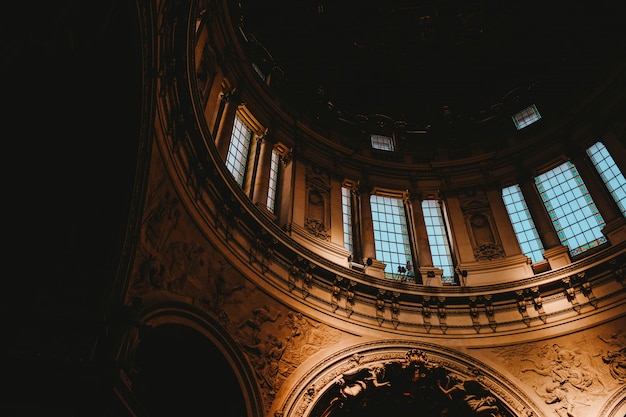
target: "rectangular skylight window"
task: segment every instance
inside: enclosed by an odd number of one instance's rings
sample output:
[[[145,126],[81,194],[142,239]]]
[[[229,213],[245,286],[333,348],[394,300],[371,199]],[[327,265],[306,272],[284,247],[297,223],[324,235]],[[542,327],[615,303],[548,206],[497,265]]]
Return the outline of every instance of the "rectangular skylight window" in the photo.
[[[392,137],[380,135],[375,135],[370,135],[371,139],[371,145],[373,149],[388,151],[394,151],[393,141]]]
[[[516,126],[517,130],[519,130],[539,120],[541,117],[535,105],[532,105],[516,114],[512,118]]]

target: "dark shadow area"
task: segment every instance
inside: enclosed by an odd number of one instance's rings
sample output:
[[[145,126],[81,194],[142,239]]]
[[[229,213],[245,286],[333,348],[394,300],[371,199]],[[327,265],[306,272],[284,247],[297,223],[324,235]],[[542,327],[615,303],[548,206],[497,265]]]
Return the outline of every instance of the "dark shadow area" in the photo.
[[[194,330],[183,326],[173,325],[165,325],[152,330],[144,339],[138,349],[136,361],[138,375],[133,378],[137,396],[145,406],[147,413],[153,417],[178,416],[205,416],[242,417],[246,415],[244,398],[235,375],[229,364],[221,352],[210,341]]]

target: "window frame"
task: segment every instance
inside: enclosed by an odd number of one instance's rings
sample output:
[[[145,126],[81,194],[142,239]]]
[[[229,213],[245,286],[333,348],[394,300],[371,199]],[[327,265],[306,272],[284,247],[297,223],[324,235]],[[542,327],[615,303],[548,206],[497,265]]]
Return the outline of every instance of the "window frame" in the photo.
[[[372,225],[374,232],[374,246],[377,259],[386,264],[383,274],[385,278],[403,281],[416,281],[417,260],[418,260],[415,240],[411,206],[406,193],[402,193],[379,190],[374,190],[368,195],[372,216]],[[378,233],[382,239],[377,239],[377,224],[378,220],[375,217],[380,213],[384,214],[386,219],[395,214],[399,216],[403,214],[404,225],[400,224],[400,234],[396,230],[390,231],[379,228]],[[378,199],[395,200],[399,203],[397,206],[402,213],[375,212],[373,199]],[[404,262],[393,262],[393,259],[386,259],[386,253],[405,256]],[[386,240],[382,240],[383,235],[389,236],[390,233],[394,235],[402,235],[402,242]],[[392,246],[400,246],[405,249],[402,253],[390,250]],[[392,264],[389,271],[387,269],[390,263]],[[386,206],[382,202],[381,205]],[[403,272],[400,268],[404,268]]]
[[[544,258],[545,248],[542,241],[525,199],[524,195],[519,184],[514,184],[501,189],[501,196],[511,224],[522,253],[529,258],[534,263],[545,262]],[[510,190],[516,186],[516,192],[505,195],[505,190]],[[533,234],[532,238],[528,237],[527,233]],[[514,213],[513,210],[516,205],[518,209]],[[511,200],[511,204],[507,203],[507,200]],[[520,227],[516,227],[519,223]]]
[[[526,127],[539,121],[542,117],[537,108],[535,104],[533,104],[516,113],[511,117],[518,131]]]
[[[591,162],[601,179],[605,187],[615,202],[623,216],[626,217],[626,179],[611,154],[610,151],[602,141],[597,141],[590,146],[586,148],[586,152]],[[605,157],[601,161],[596,156],[601,154]],[[599,148],[595,151],[591,151],[594,147]],[[610,178],[608,173],[614,174]],[[614,181],[620,184],[615,186]]]
[[[395,146],[395,142],[393,136],[378,134],[370,134],[370,144],[372,149],[388,152],[394,152],[396,147]]]
[[[587,188],[574,163],[569,160],[534,177],[535,186],[551,219],[553,227],[556,232],[561,243],[568,248],[570,255],[574,257],[608,242],[607,238],[601,232],[606,224],[595,204],[592,197]],[[571,241],[579,242],[581,235],[598,232],[593,241],[587,238],[585,242],[574,247],[570,246]],[[582,233],[576,233],[574,229],[579,229],[583,219],[588,225],[592,220],[597,224],[592,224]],[[571,187],[562,193],[557,195],[555,190],[562,189],[564,184],[570,185],[573,181],[577,187]],[[585,209],[590,210],[592,215],[581,219],[580,215]],[[551,182],[556,183],[551,187],[544,187]],[[574,216],[578,219],[575,223],[571,221]],[[556,208],[554,203],[561,203]],[[575,201],[578,207],[572,206]],[[564,227],[562,223],[568,223]],[[572,178],[567,178],[570,174]],[[586,204],[582,205],[583,200]]]
[[[453,245],[452,235],[445,205],[445,201],[441,199],[425,199],[420,202],[424,223],[426,227],[428,243],[430,249],[433,266],[442,270],[442,275],[441,279],[443,285],[459,285],[459,279],[456,272],[457,263]],[[432,212],[432,208],[425,207],[425,204],[429,204],[433,202],[438,205],[435,209],[437,214],[436,219],[441,223],[437,225],[433,224],[429,225],[432,221],[433,216],[426,214]],[[436,242],[437,236],[428,231],[436,226],[443,231],[444,242]],[[448,257],[448,266],[435,260],[435,256],[438,259],[442,257]],[[441,248],[443,247],[448,254],[435,254],[434,248]]]

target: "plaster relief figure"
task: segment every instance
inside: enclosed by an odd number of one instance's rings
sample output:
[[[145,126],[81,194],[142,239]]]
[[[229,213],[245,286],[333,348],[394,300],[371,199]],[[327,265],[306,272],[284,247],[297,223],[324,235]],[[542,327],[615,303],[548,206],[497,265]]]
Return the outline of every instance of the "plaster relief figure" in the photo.
[[[539,362],[526,358],[522,360],[533,363],[533,367],[522,369],[522,372],[533,372],[542,376],[548,377],[555,383],[572,388],[581,392],[601,392],[604,387],[599,377],[585,356],[580,352],[563,348],[557,344],[554,344],[550,347],[545,347],[539,357],[543,359]]]
[[[413,349],[406,353],[405,360],[395,360],[377,364],[364,365],[352,371],[341,374],[325,396],[329,400],[326,407],[316,415],[327,417],[335,417],[359,415],[369,416],[386,415],[435,417],[513,417],[514,415],[501,400],[480,382],[480,372],[463,375],[453,372],[430,360],[421,350]]]
[[[601,335],[597,336],[606,344],[612,347],[605,352],[602,356],[602,361],[609,366],[610,375],[616,380],[622,383],[626,382],[626,340],[621,331],[617,333],[613,333],[608,338]]]
[[[608,364],[610,373],[613,378],[621,382],[626,382],[626,348],[622,348],[621,350],[611,351],[606,352],[606,354],[602,356],[604,363]]]
[[[356,397],[364,391],[370,388],[377,388],[391,385],[391,381],[385,380],[385,368],[382,366],[373,366],[371,367],[363,368],[349,374],[345,374],[336,382],[340,387],[340,394],[346,399],[349,397]]]
[[[245,319],[237,328],[240,330],[238,340],[245,345],[254,345],[258,343],[261,330],[263,325],[267,322],[275,323],[281,315],[280,311],[272,316],[270,308],[267,304],[253,310],[253,317]],[[248,343],[244,341],[248,339]],[[246,332],[247,329],[250,332]]]
[[[498,416],[499,409],[496,398],[489,394],[488,392],[481,384],[474,380],[468,380],[456,375],[449,375],[446,383],[446,387],[442,386],[441,381],[437,381],[438,386],[442,392],[448,396],[452,400],[460,400],[466,403],[473,412],[479,415]]]
[[[204,248],[194,242],[174,241],[168,248],[167,253],[171,259],[168,267],[167,282],[167,289],[172,292],[179,293],[184,293],[185,285],[190,278],[197,274],[199,268],[203,267],[203,258]]]
[[[567,393],[567,388],[557,383],[549,383],[544,388],[544,392],[539,392],[536,387],[534,387],[535,391],[543,398],[547,404],[555,405],[554,411],[561,417],[576,417],[573,413],[574,405],[568,400]]]
[[[143,221],[143,231],[145,242],[151,245],[155,250],[159,251],[164,247],[173,231],[177,229],[181,218],[180,202],[170,190],[166,190],[163,195],[159,195],[162,191],[163,181],[157,187],[154,193],[150,196],[148,204],[150,207],[146,209],[146,214]]]
[[[279,362],[287,346],[273,334],[268,334],[264,342],[260,342],[254,346],[247,346],[246,349],[254,351],[252,359],[255,369],[263,387],[269,390],[269,395],[274,395],[280,386],[279,375]]]
[[[287,316],[277,327],[278,332],[277,336],[282,341],[286,348],[279,363],[281,375],[288,376],[302,364],[302,362],[324,349],[335,345],[341,339],[341,332],[331,327],[315,321],[303,315],[302,313],[290,311],[285,315]]]
[[[288,312],[285,321],[279,325],[279,328],[287,327],[291,330],[287,339],[290,343],[292,349],[299,352],[307,345],[313,336],[313,330],[319,328],[319,324],[312,321],[305,317],[300,313]]]

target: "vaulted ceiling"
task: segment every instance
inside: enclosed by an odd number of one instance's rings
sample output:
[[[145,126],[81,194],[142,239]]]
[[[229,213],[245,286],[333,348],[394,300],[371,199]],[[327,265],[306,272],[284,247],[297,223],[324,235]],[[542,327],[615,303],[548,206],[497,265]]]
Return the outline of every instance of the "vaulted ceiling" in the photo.
[[[626,9],[623,2],[604,0],[586,3],[525,1],[521,2],[503,2],[492,0],[269,0],[261,2],[241,0],[233,14],[236,21],[267,59],[265,71],[273,71],[273,82],[282,93],[300,108],[351,122],[382,115],[395,125],[421,128],[453,123],[468,127],[506,119],[527,104],[538,103],[540,112],[557,111],[600,83],[609,65],[626,51],[626,34],[622,18]]]

